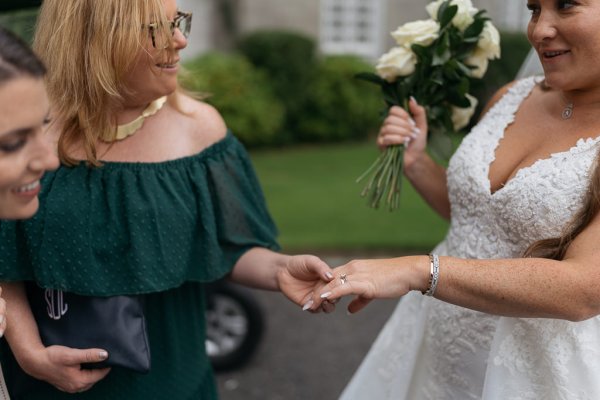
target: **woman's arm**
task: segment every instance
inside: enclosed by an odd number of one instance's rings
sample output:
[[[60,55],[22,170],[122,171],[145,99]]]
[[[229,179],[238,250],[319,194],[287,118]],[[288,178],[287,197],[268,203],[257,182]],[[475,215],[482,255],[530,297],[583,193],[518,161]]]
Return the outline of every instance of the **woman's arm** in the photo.
[[[2,284],[4,297],[8,305],[6,316],[8,322],[5,337],[18,363],[25,372],[37,379],[46,381],[63,391],[71,393],[81,392],[87,390],[108,374],[110,368],[91,370],[81,368],[82,363],[98,362],[106,359],[108,355],[103,349],[89,349],[81,350],[58,346],[45,347],[41,341],[36,323],[32,314],[26,295],[23,283],[6,282]]]
[[[316,290],[322,287],[333,278],[333,272],[328,265],[316,256],[306,255],[293,256],[282,254],[263,248],[256,247],[246,252],[237,262],[230,276],[233,281],[249,286],[266,290],[281,291],[291,300],[297,304],[303,306],[308,302]]]
[[[600,217],[596,216],[595,220],[574,240],[563,261],[535,258],[488,260],[469,260],[450,257],[440,257],[440,273],[435,297],[443,301],[479,311],[502,316],[556,318],[574,321],[581,321],[600,314],[600,228]],[[370,299],[400,297],[412,290],[424,291],[428,288],[430,272],[429,256],[415,256],[392,259],[353,261],[335,270],[336,278],[320,291],[330,301],[345,295],[354,294],[359,297],[348,306],[351,312],[359,311]],[[314,297],[314,307],[318,307],[320,299],[318,295]],[[346,274],[346,283],[342,284],[340,276]]]

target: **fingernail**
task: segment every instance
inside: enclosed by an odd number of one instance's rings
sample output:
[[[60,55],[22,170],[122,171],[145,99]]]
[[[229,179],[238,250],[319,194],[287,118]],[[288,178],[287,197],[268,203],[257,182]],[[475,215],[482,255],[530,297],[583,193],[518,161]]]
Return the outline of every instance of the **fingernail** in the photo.
[[[108,353],[105,351],[99,351],[98,354],[99,359],[103,360],[108,358]]]
[[[416,99],[412,96],[410,96],[410,100],[415,103],[416,103]]]
[[[303,307],[302,310],[305,311],[306,311],[311,308],[314,303],[314,301],[313,300],[309,300]]]
[[[328,292],[321,294],[320,298],[321,297],[323,299],[325,299],[332,295],[332,292]]]
[[[416,127],[416,121],[415,123],[414,119],[410,118],[412,119],[409,119],[409,123],[414,127]]]
[[[5,319],[4,315],[0,315],[0,326],[4,321],[4,317]]]
[[[326,275],[327,278],[329,279],[333,279],[333,274],[331,272],[327,272]]]

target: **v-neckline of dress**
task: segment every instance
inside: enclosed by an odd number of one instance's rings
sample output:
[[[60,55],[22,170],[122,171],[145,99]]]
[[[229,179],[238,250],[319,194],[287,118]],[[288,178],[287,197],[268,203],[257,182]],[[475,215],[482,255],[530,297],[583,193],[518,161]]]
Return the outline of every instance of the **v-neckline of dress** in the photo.
[[[487,194],[492,198],[504,191],[507,187],[511,185],[513,181],[519,178],[525,173],[530,171],[542,163],[547,162],[556,157],[568,154],[572,154],[584,144],[592,142],[596,142],[600,140],[600,136],[587,138],[579,138],[574,145],[565,150],[552,153],[545,157],[536,159],[533,163],[520,168],[500,187],[493,191],[491,186],[490,173],[491,166],[494,162],[496,158],[496,154],[501,142],[505,135],[507,129],[513,123],[517,113],[525,99],[532,93],[538,81],[539,77],[532,77],[527,81],[522,83],[523,85],[528,84],[530,86],[525,94],[521,94],[518,103],[514,105],[510,118],[506,119],[504,126],[500,130],[500,134],[496,139],[495,143],[491,151],[490,159],[486,163],[485,177],[487,186]],[[504,95],[507,96],[512,88]]]

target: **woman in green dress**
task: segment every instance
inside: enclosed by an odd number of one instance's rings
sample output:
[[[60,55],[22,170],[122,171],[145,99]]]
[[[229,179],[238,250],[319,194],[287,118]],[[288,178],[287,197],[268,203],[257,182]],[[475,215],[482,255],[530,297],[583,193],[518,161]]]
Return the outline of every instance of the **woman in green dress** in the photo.
[[[276,232],[248,156],[215,109],[178,91],[179,51],[186,47],[191,15],[178,11],[175,0],[45,0],[40,11],[34,46],[49,70],[47,81],[54,119],[48,130],[56,142],[62,166],[44,177],[40,211],[31,221],[0,223],[0,276],[10,308],[2,360],[13,399],[212,399],[217,397],[213,375],[205,351],[204,284],[227,275],[236,282],[269,290],[279,290],[305,309],[315,283],[332,279],[331,269],[315,256],[289,256],[277,253]],[[89,296],[143,295],[152,365],[149,374],[140,374],[124,368],[84,369],[82,364],[104,360],[111,355],[101,348],[81,349],[43,345],[23,286],[26,281],[35,281],[39,286]]]

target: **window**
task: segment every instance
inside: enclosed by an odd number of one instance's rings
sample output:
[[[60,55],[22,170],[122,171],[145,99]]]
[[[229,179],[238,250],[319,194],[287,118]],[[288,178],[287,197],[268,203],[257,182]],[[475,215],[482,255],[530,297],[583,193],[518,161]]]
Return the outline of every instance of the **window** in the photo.
[[[386,0],[321,0],[320,43],[321,50],[327,54],[354,54],[370,58],[379,57],[382,51],[386,26],[384,8]]]

